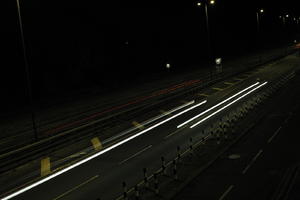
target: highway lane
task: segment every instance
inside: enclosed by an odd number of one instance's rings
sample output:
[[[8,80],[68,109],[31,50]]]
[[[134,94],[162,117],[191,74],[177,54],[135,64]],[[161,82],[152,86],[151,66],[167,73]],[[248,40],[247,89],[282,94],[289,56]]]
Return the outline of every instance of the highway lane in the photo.
[[[122,180],[127,180],[136,183],[136,181],[142,177],[142,168],[146,166],[152,166],[153,169],[160,164],[160,156],[167,153],[166,158],[175,157],[177,144],[181,144],[191,136],[199,134],[203,128],[191,129],[186,128],[181,134],[176,134],[168,139],[163,139],[171,132],[172,128],[176,127],[179,123],[194,116],[205,108],[205,106],[211,106],[208,104],[203,107],[194,110],[183,116],[177,118],[164,125],[125,144],[91,161],[37,187],[17,197],[16,199],[33,199],[37,198],[50,199],[54,199],[58,197],[61,199],[82,199],[83,195],[86,198],[94,198],[98,196],[104,197],[104,199],[110,199],[113,194],[121,192],[121,184]],[[231,93],[236,92],[235,90],[249,86],[249,82],[253,82],[256,77],[244,82],[235,87],[231,88]],[[151,148],[147,149],[140,154],[129,160],[131,161],[122,163],[122,169],[119,164],[119,163],[147,147],[152,144]],[[207,103],[215,104],[221,95],[217,94]],[[135,176],[139,170],[140,172],[140,177]],[[210,124],[208,120],[206,124]],[[174,149],[173,153],[170,149]],[[75,190],[71,190],[74,188],[78,188]],[[63,194],[67,194],[64,196],[60,196]]]
[[[273,195],[287,170],[300,162],[298,155],[300,151],[299,142],[300,137],[299,133],[300,105],[300,78],[298,74],[297,79],[289,83],[277,96],[273,97],[271,112],[253,129],[244,138],[225,153],[208,169],[187,186],[174,200],[180,200],[187,199],[191,200],[202,199],[230,199],[235,200],[246,199],[255,199],[259,200],[270,199]],[[298,199],[295,195],[293,199]]]

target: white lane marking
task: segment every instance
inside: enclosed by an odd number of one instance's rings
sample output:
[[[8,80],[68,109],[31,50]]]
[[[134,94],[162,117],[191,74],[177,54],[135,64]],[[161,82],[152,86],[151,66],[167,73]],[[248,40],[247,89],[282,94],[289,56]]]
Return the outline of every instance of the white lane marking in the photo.
[[[164,137],[164,139],[167,139],[172,136],[181,131],[181,129],[177,129],[177,130]]]
[[[254,84],[241,91],[234,95],[219,103],[203,112],[198,115],[197,115],[194,117],[177,126],[177,128],[181,128],[183,126],[196,119],[197,118],[198,118],[212,110],[225,103],[242,93],[253,87],[254,87],[260,83],[258,82]]]
[[[271,143],[272,141],[280,131],[282,127],[279,127],[272,136],[268,139],[268,143]]]
[[[97,176],[92,177],[86,181],[78,185],[62,194],[52,200],[57,200],[67,195],[81,187],[85,185],[99,177],[99,175],[95,175]]]
[[[54,173],[38,181],[16,191],[4,197],[2,197],[2,200],[6,200],[10,199],[27,191],[54,178],[64,173],[93,159],[125,143],[149,131],[173,119],[189,111],[206,103],[208,101],[206,100],[185,110],[178,113],[173,116],[158,123],[148,128],[147,128],[140,132],[125,139],[106,148],[99,152],[94,154],[89,157],[82,160],[74,164]]]
[[[222,195],[219,199],[219,200],[223,200],[229,193],[234,187],[234,185],[230,185],[229,187]]]
[[[221,109],[218,110],[206,117],[196,123],[189,128],[193,128],[197,126],[213,116],[218,113],[225,109],[236,102],[248,95],[258,89],[268,83],[266,82],[262,84],[251,90],[245,94],[235,100],[221,108]]]
[[[254,163],[257,159],[263,152],[262,148],[251,161],[246,167],[243,171],[242,173],[245,174],[248,170]]]
[[[118,165],[120,165],[137,156],[147,150],[151,148],[153,146],[151,145],[148,146],[134,154],[126,159],[118,163]]]

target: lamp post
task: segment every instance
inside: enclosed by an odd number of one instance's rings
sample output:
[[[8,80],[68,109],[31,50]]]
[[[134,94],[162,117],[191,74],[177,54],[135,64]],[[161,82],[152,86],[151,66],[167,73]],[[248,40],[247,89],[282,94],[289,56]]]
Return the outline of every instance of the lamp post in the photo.
[[[207,36],[208,48],[208,53],[209,59],[212,63],[212,51],[211,44],[210,31],[209,18],[208,7],[209,5],[213,5],[215,4],[215,0],[204,0],[202,1],[197,3],[197,6],[200,7],[202,6],[202,3],[204,5],[206,21]],[[212,70],[211,72],[211,78],[212,76]]]
[[[260,17],[264,12],[263,8],[262,10],[261,8],[260,10],[256,12],[257,22],[257,32],[259,35],[260,29]]]
[[[17,8],[18,12],[18,16],[19,26],[21,38],[23,54],[25,70],[26,77],[27,83],[27,88],[28,92],[29,100],[31,110],[32,128],[33,126],[34,136],[35,140],[38,140],[38,136],[36,124],[35,119],[35,114],[34,107],[32,90],[32,86],[29,69],[29,65],[27,56],[25,40],[24,35],[22,19],[21,12],[20,4],[19,0],[16,0]]]

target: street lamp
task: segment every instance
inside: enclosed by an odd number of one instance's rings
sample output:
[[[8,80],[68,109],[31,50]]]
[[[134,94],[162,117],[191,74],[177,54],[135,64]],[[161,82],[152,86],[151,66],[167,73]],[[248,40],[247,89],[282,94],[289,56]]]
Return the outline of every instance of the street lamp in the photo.
[[[262,10],[261,8],[260,10],[256,12],[257,22],[257,32],[259,35],[260,27],[260,17],[264,12],[263,8]]]
[[[208,48],[209,58],[211,59],[212,54],[211,50],[211,46],[210,31],[209,20],[208,7],[209,5],[213,5],[215,4],[215,0],[202,0],[202,1],[197,3],[198,8],[199,7],[203,5],[201,4],[204,4],[205,14],[206,20],[207,36],[208,44]]]
[[[215,0],[202,0],[202,2],[199,2],[197,4],[198,7],[202,6],[202,3],[204,4],[206,20],[207,33],[208,47],[208,51],[209,61],[210,59],[209,63],[212,62],[212,51],[211,46],[210,31],[209,20],[208,9],[208,5],[213,5],[215,4]],[[212,74],[213,71],[211,67],[211,70],[210,75],[212,80],[212,75],[213,73]]]
[[[19,26],[22,44],[23,54],[25,70],[27,82],[27,87],[29,98],[30,105],[31,109],[31,113],[32,125],[34,133],[35,140],[38,140],[38,136],[36,124],[35,119],[35,112],[34,107],[32,89],[32,85],[29,70],[29,64],[27,58],[26,47],[24,35],[22,19],[21,12],[20,4],[19,0],[16,0],[18,15]]]

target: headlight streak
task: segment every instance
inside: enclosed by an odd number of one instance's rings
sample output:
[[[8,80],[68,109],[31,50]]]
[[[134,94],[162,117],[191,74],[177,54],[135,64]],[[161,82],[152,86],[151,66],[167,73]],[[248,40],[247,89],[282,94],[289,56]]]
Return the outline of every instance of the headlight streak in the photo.
[[[235,97],[248,90],[254,87],[260,83],[258,82],[254,84],[241,91],[225,100],[212,107],[196,116],[177,126],[177,128],[180,128],[194,120],[202,116],[210,111],[223,104],[227,102]]]
[[[173,113],[182,109],[195,103],[195,100],[193,100],[189,102],[180,106],[169,111],[166,111],[166,113],[160,115],[146,121],[141,123],[142,126],[145,126],[162,118]],[[121,137],[122,137],[133,131],[137,130],[138,128],[134,126],[135,127],[133,127],[118,134],[103,141],[103,144],[106,144],[118,139]]]
[[[64,173],[93,159],[117,147],[141,135],[165,123],[181,115],[206,103],[208,101],[206,100],[178,113],[173,116],[158,123],[146,129],[115,144],[109,147],[108,147],[97,153],[92,155],[91,156],[80,161],[57,172],[46,177],[45,178],[25,187],[17,191],[16,191],[9,195],[1,198],[1,200],[8,200],[21,194],[31,189],[48,181]]]
[[[256,90],[267,84],[269,82],[266,82],[253,89],[248,92],[235,100],[226,105],[220,109],[216,111],[208,116],[204,118],[190,127],[191,128],[193,128],[197,126],[205,121],[216,114],[220,112],[231,105],[243,98]]]

